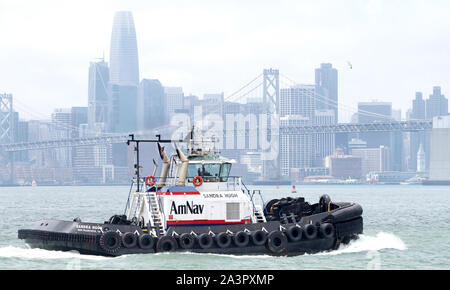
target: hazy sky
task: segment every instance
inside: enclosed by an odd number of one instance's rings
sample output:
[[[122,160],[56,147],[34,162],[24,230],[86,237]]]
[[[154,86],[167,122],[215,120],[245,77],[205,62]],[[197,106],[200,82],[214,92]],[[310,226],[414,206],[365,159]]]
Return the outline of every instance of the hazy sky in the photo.
[[[314,69],[324,62],[331,62],[339,71],[339,102],[355,108],[357,102],[375,99],[393,102],[394,108],[408,109],[416,91],[423,91],[426,96],[430,94],[434,85],[441,85],[445,95],[450,95],[450,0],[374,0],[370,1],[358,0],[265,1],[261,0],[183,1],[113,1],[109,0],[81,1],[42,0],[36,1],[0,0],[0,92],[13,93],[17,101],[16,109],[25,118],[46,118],[55,107],[87,106],[88,63],[104,55],[109,61],[109,46],[114,10],[129,10],[133,12],[137,32],[141,78],[158,78],[165,86],[182,86],[186,94],[193,93],[201,96],[205,93],[225,92],[225,96],[235,91],[262,72],[263,68],[279,68],[281,73],[301,83],[314,83]],[[343,121],[349,119],[349,113],[341,109]],[[347,61],[352,63],[353,69],[348,68]]]

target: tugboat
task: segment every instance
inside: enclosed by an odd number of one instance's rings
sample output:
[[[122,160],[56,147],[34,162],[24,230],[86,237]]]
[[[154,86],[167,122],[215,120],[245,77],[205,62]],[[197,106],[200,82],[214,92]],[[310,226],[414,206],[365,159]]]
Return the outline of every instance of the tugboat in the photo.
[[[274,199],[264,203],[261,191],[248,189],[240,177],[230,176],[231,165],[236,161],[223,158],[214,148],[206,146],[209,141],[194,139],[194,129],[186,139],[177,141],[162,140],[159,134],[156,140],[138,140],[132,134],[126,144],[134,146],[136,154],[135,173],[123,216],[115,215],[103,223],[86,223],[77,218],[72,221],[48,220],[36,222],[32,227],[18,230],[18,238],[23,240],[32,247],[54,250],[70,251],[75,250],[82,254],[112,256],[131,254],[187,251],[201,253],[289,256],[333,250],[355,238],[363,232],[362,206],[351,202],[333,202],[328,195],[321,196],[318,203],[310,204],[301,197]],[[151,176],[141,177],[139,159],[139,144],[148,142],[156,142],[162,162],[160,177],[156,177],[157,162]],[[169,157],[164,150],[161,143],[173,143],[176,153]],[[186,142],[187,155],[177,146],[178,142]]]

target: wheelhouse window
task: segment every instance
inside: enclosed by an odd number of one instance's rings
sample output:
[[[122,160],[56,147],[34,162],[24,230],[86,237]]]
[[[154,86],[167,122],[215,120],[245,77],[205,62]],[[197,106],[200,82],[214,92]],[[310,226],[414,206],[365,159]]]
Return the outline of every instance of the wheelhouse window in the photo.
[[[228,179],[231,168],[231,164],[229,163],[223,163],[221,167],[220,176],[221,182],[226,182]]]
[[[192,182],[193,178],[197,176],[201,176],[205,182],[215,182],[219,181],[222,182],[226,182],[228,179],[231,167],[231,163],[203,163],[205,164],[197,163],[190,163],[188,167],[188,171],[187,176],[189,182]]]

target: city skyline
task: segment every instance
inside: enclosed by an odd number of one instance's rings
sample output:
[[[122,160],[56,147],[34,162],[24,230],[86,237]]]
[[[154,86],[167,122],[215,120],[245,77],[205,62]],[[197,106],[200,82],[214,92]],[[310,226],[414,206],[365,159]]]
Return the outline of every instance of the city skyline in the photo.
[[[339,71],[339,102],[355,108],[358,101],[369,101],[373,99],[393,102],[393,109],[401,108],[404,114],[410,107],[416,91],[422,91],[426,97],[432,93],[432,86],[441,86],[444,96],[450,86],[445,77],[449,60],[442,55],[450,46],[445,36],[450,26],[443,21],[448,13],[445,9],[441,9],[446,2],[427,4],[416,1],[406,7],[401,7],[399,1],[370,1],[363,4],[355,4],[345,9],[334,3],[300,4],[287,1],[282,2],[277,6],[272,3],[262,2],[255,8],[262,12],[261,16],[249,15],[251,3],[205,4],[193,6],[157,3],[149,6],[142,2],[124,5],[115,2],[109,6],[100,0],[88,11],[84,2],[80,7],[62,7],[56,3],[51,11],[33,10],[36,16],[26,20],[34,5],[25,7],[4,0],[0,5],[0,18],[15,28],[8,32],[0,27],[0,35],[9,40],[2,50],[3,69],[0,78],[0,90],[13,94],[21,105],[30,107],[41,115],[49,116],[54,108],[78,106],[87,106],[87,91],[86,73],[90,61],[106,53],[103,58],[108,59],[109,38],[114,11],[128,9],[132,11],[135,19],[140,56],[141,78],[159,79],[165,86],[180,86],[187,95],[191,93],[200,96],[206,93],[225,92],[225,97],[241,86],[265,67],[275,67],[296,81],[307,84],[314,84],[314,70],[322,63],[332,63]],[[83,14],[83,23],[74,28],[71,16],[64,13],[70,8]],[[260,22],[271,13],[271,9],[275,9],[275,23],[264,22],[259,28],[251,24],[252,20]],[[24,119],[38,119],[29,114],[16,107]],[[421,19],[414,19],[413,9],[421,8]],[[235,17],[229,27],[222,22],[230,15]],[[170,14],[177,21],[160,20]],[[322,14],[318,12],[324,5],[331,8]],[[61,45],[49,38],[56,33]],[[72,49],[59,50],[70,46],[73,41],[79,41]],[[292,31],[300,34],[299,40],[292,39]],[[242,44],[230,51],[226,51],[231,44]],[[295,17],[306,13],[305,17],[297,22]],[[199,12],[209,12],[198,20]],[[344,115],[340,121],[349,121],[350,117]],[[59,28],[52,26],[49,22],[58,22]],[[342,13],[338,17],[331,12],[332,8],[336,8],[335,14]],[[34,20],[35,28],[27,24]],[[432,16],[434,21],[424,25]],[[26,82],[27,86],[21,86],[19,81]],[[264,37],[271,43],[261,42]],[[54,87],[49,86],[49,80],[53,81]],[[33,53],[29,53],[31,41]],[[371,48],[361,53],[362,48]],[[392,19],[395,12],[398,19]],[[17,77],[20,70],[22,79]],[[14,21],[14,16],[22,22]],[[409,20],[404,25],[401,20]],[[356,29],[353,24],[361,24]],[[384,39],[391,42],[379,42]]]

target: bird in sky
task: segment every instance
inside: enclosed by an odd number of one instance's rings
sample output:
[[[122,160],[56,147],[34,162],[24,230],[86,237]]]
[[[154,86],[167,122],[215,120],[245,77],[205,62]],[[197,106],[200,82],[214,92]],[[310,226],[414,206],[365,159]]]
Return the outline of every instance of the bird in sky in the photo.
[[[354,68],[353,67],[350,61],[347,61],[347,65],[348,64],[350,69]]]

